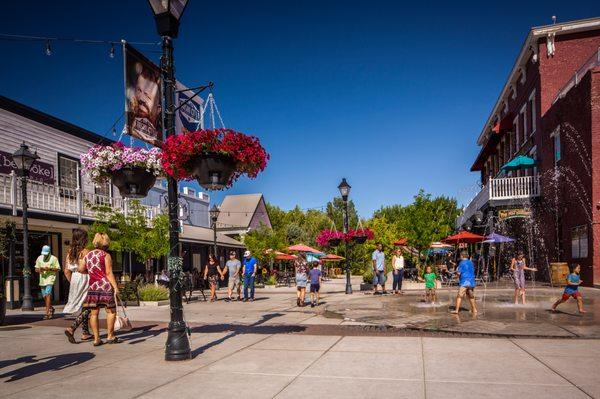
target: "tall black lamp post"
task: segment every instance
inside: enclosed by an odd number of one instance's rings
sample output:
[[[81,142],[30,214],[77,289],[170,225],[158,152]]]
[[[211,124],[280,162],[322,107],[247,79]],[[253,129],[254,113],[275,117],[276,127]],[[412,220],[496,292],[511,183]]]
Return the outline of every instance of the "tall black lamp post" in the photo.
[[[154,14],[157,30],[162,38],[162,55],[161,62],[163,102],[164,106],[163,117],[163,125],[165,132],[165,138],[175,134],[175,121],[174,117],[175,101],[175,82],[172,39],[177,37],[179,28],[180,19],[188,2],[187,0],[148,0]],[[186,335],[187,331],[186,324],[183,318],[182,291],[182,283],[176,278],[170,278],[170,320],[165,351],[165,360],[172,361],[191,359],[191,349]],[[178,187],[176,178],[168,177],[168,204],[169,226],[170,257],[173,259],[179,256],[179,250]]]
[[[338,187],[338,188],[342,198],[344,206],[344,223],[343,230],[344,234],[347,234],[349,229],[348,204],[348,199],[351,188],[344,177]],[[348,240],[345,240],[345,246],[346,280],[346,294],[352,294],[352,289],[350,272],[350,268],[349,249]]]
[[[217,222],[220,212],[219,208],[215,205],[214,204],[210,211],[209,210],[211,220],[211,224],[213,231],[213,254],[215,257],[215,262],[219,262],[218,256],[217,237]]]
[[[32,153],[27,145],[23,142],[18,150],[12,156],[17,168],[17,172],[21,179],[22,207],[23,229],[23,267],[24,291],[21,309],[27,311],[33,311],[34,309],[31,293],[31,270],[29,266],[28,223],[27,181],[30,170],[34,163],[39,157],[36,152]],[[13,288],[11,285],[11,292]]]

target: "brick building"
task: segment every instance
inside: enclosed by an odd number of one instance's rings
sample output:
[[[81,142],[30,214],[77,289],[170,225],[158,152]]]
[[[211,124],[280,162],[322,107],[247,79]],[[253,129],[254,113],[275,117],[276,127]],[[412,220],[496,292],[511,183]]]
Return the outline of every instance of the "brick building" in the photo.
[[[584,285],[600,284],[600,168],[600,17],[531,28],[501,93],[476,142],[482,147],[470,171],[480,171],[482,189],[464,209],[463,213],[457,220],[457,228],[471,229],[484,233],[495,231],[515,236],[520,247],[527,250],[534,264],[545,271],[549,263],[559,261],[581,264]],[[520,155],[535,159],[535,167],[505,172],[501,167]],[[548,273],[540,273],[537,278],[548,278]]]

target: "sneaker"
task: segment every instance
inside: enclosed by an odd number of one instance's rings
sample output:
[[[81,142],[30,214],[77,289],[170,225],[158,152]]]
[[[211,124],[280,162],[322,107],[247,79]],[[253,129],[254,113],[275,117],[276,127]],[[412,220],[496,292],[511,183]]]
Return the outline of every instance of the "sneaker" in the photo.
[[[311,308],[314,308],[315,304],[314,302],[311,302]]]
[[[297,306],[300,306],[300,300],[298,297],[297,302]]]

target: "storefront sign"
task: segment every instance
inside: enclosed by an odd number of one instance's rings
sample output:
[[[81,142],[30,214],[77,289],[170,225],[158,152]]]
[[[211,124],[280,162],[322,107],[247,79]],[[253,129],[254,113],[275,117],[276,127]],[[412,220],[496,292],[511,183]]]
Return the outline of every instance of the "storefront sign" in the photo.
[[[498,216],[500,220],[510,219],[515,218],[527,218],[531,216],[531,212],[530,210],[522,209],[506,209],[502,210],[498,210]]]
[[[50,164],[38,161],[35,161],[30,171],[29,178],[38,181],[49,184],[55,184],[55,179],[54,166]],[[5,174],[10,174],[14,169],[16,172],[16,165],[13,161],[12,154],[2,151],[0,151],[0,173]]]

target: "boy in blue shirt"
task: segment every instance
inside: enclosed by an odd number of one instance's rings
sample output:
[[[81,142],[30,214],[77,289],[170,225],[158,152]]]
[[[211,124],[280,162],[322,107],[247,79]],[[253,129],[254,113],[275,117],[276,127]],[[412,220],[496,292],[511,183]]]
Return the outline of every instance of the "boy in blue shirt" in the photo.
[[[257,270],[257,260],[251,256],[251,252],[247,250],[244,254],[243,267],[244,291],[244,302],[254,301],[255,287],[255,278]],[[248,291],[250,291],[250,296],[248,295]]]
[[[322,274],[318,267],[318,262],[313,262],[312,267],[309,273],[310,281],[310,291],[311,307],[318,306],[320,297],[320,286]]]
[[[474,291],[475,285],[475,267],[470,259],[467,251],[461,251],[461,259],[457,268],[457,272],[459,276],[459,282],[460,288],[456,300],[455,310],[450,313],[458,314],[461,306],[462,298],[467,295],[471,307],[471,311],[474,315],[477,314]]]
[[[576,298],[579,313],[586,313],[583,308],[583,302],[581,293],[578,290],[578,286],[582,284],[582,280],[580,278],[580,265],[575,264],[572,269],[571,273],[568,275],[566,280],[567,284],[565,288],[562,296],[559,300],[554,303],[552,307],[552,311],[556,311],[557,306],[562,303],[566,302],[570,297]]]

